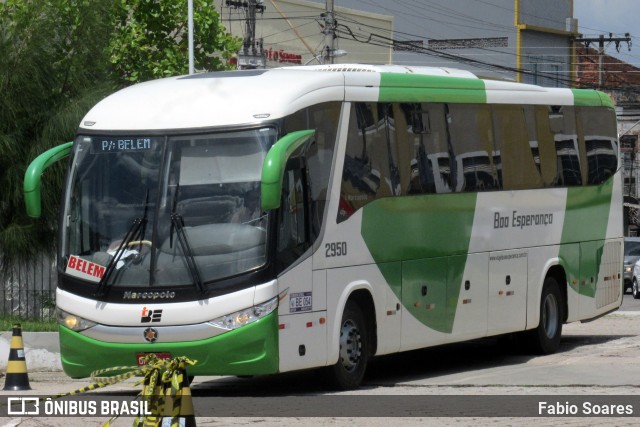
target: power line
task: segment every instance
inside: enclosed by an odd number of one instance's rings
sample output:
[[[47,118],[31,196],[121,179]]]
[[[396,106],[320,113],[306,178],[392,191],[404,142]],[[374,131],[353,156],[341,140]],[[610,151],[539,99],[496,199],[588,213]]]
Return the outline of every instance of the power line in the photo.
[[[558,74],[541,71],[536,71],[504,65],[490,63],[476,59],[428,48],[423,46],[415,46],[413,53],[426,55],[440,58],[459,63],[463,63],[474,66],[480,69],[502,72],[518,73],[522,75],[534,76],[554,80],[559,82],[563,82],[570,86],[580,84],[581,82],[572,78],[566,77],[562,77]],[[374,33],[363,34],[353,30],[344,24],[339,26],[338,37],[349,38],[361,43],[384,47],[392,47],[397,44],[397,40],[393,38]],[[619,87],[613,87],[602,85],[601,89],[619,89]],[[625,88],[634,92],[640,92],[640,88],[629,88]]]

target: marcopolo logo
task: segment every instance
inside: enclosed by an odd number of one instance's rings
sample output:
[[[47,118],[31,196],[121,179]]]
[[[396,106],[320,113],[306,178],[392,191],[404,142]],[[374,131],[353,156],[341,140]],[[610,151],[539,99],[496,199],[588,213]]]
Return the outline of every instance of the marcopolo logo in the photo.
[[[126,291],[123,295],[123,299],[128,300],[126,299],[135,300],[144,300],[167,299],[171,299],[175,298],[176,294],[174,291],[164,291],[160,292],[156,291],[154,292],[136,292]]]

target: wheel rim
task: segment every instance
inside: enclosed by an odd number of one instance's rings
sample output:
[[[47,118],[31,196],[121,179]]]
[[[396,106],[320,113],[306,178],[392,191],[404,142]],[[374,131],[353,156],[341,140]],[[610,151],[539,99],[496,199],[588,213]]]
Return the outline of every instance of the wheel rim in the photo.
[[[542,322],[546,336],[551,339],[555,337],[558,327],[558,305],[557,300],[553,294],[548,294],[545,299],[542,312]]]
[[[362,355],[362,337],[356,323],[349,319],[342,324],[340,339],[340,356],[342,365],[346,371],[351,372],[357,368],[360,363]]]

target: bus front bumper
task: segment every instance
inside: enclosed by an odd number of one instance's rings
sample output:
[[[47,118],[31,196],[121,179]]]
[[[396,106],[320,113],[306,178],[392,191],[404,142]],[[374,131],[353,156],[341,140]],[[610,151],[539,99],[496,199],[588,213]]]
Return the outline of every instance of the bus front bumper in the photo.
[[[188,376],[203,375],[262,375],[276,373],[279,365],[278,348],[278,318],[277,311],[258,321],[215,337],[202,340],[185,342],[128,344],[101,341],[89,338],[60,325],[59,330],[61,359],[64,372],[72,378],[82,378],[89,377],[93,371],[116,367],[137,367],[137,357],[142,353],[168,354],[172,357],[185,356],[198,362],[193,366],[188,366],[187,371]]]

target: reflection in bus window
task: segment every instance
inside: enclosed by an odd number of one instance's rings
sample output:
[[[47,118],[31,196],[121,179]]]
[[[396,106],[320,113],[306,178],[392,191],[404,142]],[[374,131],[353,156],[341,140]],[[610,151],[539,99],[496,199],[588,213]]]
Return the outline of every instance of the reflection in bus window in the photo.
[[[503,171],[504,189],[516,189],[539,188],[542,184],[539,172],[539,165],[536,164],[535,157],[537,153],[537,143],[534,148],[528,138],[524,112],[521,106],[505,105],[495,105],[493,109],[493,119],[495,142],[496,146],[499,150],[504,161]],[[539,164],[539,154],[537,158]]]
[[[604,108],[580,108],[578,111],[578,118],[584,139],[587,162],[587,184],[598,184],[603,182],[613,175],[617,168],[617,134],[615,126],[611,124],[616,122],[610,117],[615,113],[612,111],[607,112]]]
[[[555,181],[555,186],[577,186],[582,185],[581,167],[579,155],[577,133],[575,123],[574,107],[564,107],[551,107],[549,113],[549,127],[554,136],[557,159],[557,175]]]
[[[542,106],[533,107],[535,118],[533,127],[529,122],[530,115],[527,115],[529,134],[530,141],[534,141],[533,145],[537,145],[537,153],[539,157],[539,163],[540,173],[544,187],[559,186],[557,178],[558,172],[558,163],[554,135],[550,128],[549,115],[548,107]]]
[[[405,121],[403,128],[398,130],[399,161],[401,165],[401,175],[405,194],[446,193],[451,192],[450,181],[450,169],[444,104],[399,104]]]
[[[277,267],[280,272],[290,265],[304,253],[310,244],[308,233],[306,215],[307,209],[305,197],[305,188],[306,184],[303,173],[304,169],[296,168],[287,169],[283,177],[283,183],[281,207],[278,212],[280,216],[278,224],[277,253],[276,259],[278,265]]]
[[[500,154],[493,146],[493,139],[490,107],[486,105],[449,104],[449,110],[448,119],[451,143],[455,157],[456,169],[456,192],[481,191],[497,190],[501,187],[499,170],[500,160]]]
[[[395,137],[395,124],[393,116],[392,104],[357,103],[352,106],[350,117],[346,155],[344,161],[340,206],[338,214],[338,222],[344,221],[358,209],[374,199],[400,194],[400,179],[398,170]]]
[[[328,102],[303,109],[286,118],[284,125],[285,134],[299,130],[312,129],[316,130],[314,142],[306,148],[304,154],[309,180],[309,205],[309,218],[311,229],[311,238],[312,242],[319,235],[323,220],[325,208],[327,203],[329,179],[334,152],[336,133],[341,104],[337,102]]]

